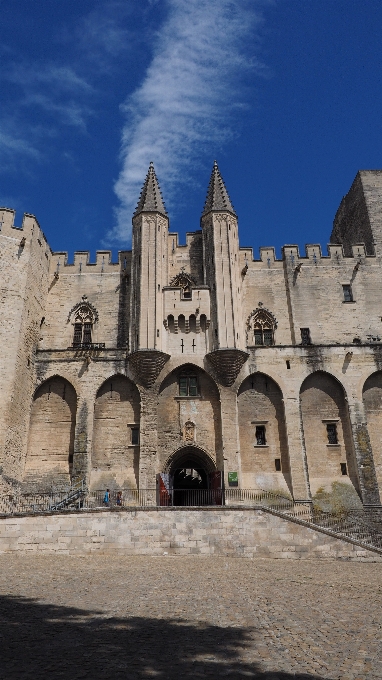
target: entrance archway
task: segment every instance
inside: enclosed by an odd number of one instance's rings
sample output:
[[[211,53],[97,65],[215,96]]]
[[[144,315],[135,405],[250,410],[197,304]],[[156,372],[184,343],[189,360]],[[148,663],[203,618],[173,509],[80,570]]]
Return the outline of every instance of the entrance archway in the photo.
[[[168,460],[166,468],[172,495],[172,504],[175,506],[193,506],[221,504],[222,490],[222,476],[221,472],[217,471],[214,462],[206,452],[199,448],[194,446],[186,446],[179,450]]]

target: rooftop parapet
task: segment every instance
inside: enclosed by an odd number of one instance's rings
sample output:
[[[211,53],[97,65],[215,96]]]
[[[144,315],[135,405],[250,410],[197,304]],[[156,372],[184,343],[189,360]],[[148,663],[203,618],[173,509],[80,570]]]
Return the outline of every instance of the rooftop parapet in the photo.
[[[51,274],[57,277],[61,274],[69,275],[78,274],[100,274],[115,273],[127,269],[130,262],[131,255],[131,251],[118,251],[118,262],[111,262],[112,254],[110,250],[101,250],[96,252],[96,262],[90,262],[90,251],[75,251],[73,263],[68,263],[68,255],[67,251],[53,252],[51,262]]]

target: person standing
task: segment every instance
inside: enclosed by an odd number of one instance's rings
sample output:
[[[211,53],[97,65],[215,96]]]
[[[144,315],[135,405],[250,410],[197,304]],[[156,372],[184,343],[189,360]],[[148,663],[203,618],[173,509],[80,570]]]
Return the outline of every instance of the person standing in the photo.
[[[104,497],[103,502],[106,507],[109,507],[110,501],[110,489],[107,488]]]

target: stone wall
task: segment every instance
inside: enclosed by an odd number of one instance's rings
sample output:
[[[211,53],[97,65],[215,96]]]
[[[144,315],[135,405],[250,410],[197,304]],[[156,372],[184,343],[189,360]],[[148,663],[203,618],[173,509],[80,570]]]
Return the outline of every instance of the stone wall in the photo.
[[[353,243],[365,243],[367,254],[381,254],[382,236],[381,202],[382,194],[382,173],[379,169],[372,171],[359,171],[348,193],[344,196],[334,219],[331,237],[331,243],[343,243],[346,256],[351,254]]]
[[[382,561],[382,556],[349,542],[341,540],[299,524],[259,510],[220,510],[216,509],[188,511],[147,509],[143,510],[102,511],[55,515],[0,519],[0,553],[18,551],[42,553],[87,554],[91,553],[137,555],[209,555],[239,557],[263,557],[283,559],[335,559],[365,561]]]
[[[11,478],[19,478],[22,473],[26,454],[31,400],[35,387],[35,361],[48,287],[48,272],[51,255],[51,251],[35,217],[31,215],[24,215],[22,228],[14,227],[14,211],[2,209],[0,241],[1,256],[0,261],[0,283],[1,315],[0,334],[1,348],[0,375],[2,395],[0,410],[0,463],[4,474]]]
[[[73,462],[77,401],[77,395],[72,385],[62,378],[56,376],[44,383],[37,391],[32,405],[27,454],[24,475],[24,480],[34,483],[38,480],[40,486],[48,486],[52,484],[69,483]]]

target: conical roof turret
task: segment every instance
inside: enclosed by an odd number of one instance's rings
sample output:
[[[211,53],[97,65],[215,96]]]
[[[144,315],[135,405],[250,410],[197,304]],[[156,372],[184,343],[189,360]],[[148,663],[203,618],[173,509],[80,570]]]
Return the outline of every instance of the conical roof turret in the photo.
[[[230,212],[236,216],[236,212],[235,212],[216,161],[214,163],[210,179],[207,195],[202,214],[202,217],[211,211],[226,211]]]
[[[136,209],[133,216],[135,216],[142,212],[158,212],[167,217],[167,212],[164,203],[154,167],[153,162],[151,162],[148,171],[140,196]]]

